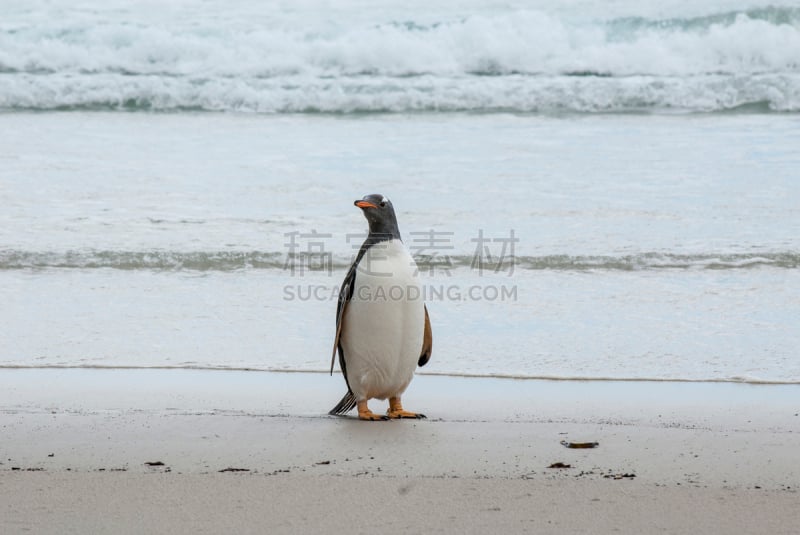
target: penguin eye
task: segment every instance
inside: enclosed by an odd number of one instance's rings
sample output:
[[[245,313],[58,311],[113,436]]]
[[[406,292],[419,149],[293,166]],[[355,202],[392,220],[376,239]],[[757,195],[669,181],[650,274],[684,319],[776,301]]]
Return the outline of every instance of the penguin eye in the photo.
[[[382,201],[379,203],[380,207],[385,207],[386,203],[385,201]]]

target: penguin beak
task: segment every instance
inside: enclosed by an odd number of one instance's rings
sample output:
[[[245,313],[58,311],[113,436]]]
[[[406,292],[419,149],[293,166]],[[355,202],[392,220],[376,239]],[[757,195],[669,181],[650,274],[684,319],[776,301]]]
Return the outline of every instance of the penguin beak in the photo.
[[[353,202],[355,206],[363,209],[370,208],[376,208],[378,207],[374,204],[367,201],[361,200],[357,200]]]

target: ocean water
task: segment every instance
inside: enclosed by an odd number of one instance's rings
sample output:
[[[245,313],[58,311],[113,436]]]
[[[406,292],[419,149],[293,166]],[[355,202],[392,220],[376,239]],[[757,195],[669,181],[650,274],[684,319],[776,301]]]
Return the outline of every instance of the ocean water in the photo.
[[[0,2],[0,367],[168,367],[324,371],[330,364],[336,290],[367,228],[352,200],[376,191],[392,198],[405,242],[418,259],[434,330],[434,356],[424,373],[565,378],[800,382],[800,7],[763,2],[569,2],[342,2],[183,2]]]

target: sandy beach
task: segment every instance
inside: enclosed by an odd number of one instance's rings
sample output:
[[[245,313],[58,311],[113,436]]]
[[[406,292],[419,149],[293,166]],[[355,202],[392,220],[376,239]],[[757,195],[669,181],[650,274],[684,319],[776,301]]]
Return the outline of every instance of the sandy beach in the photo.
[[[548,381],[418,376],[404,400],[410,409],[428,413],[428,420],[371,423],[325,415],[344,389],[341,377],[322,374],[183,370],[3,369],[0,373],[0,427],[3,437],[0,470],[0,530],[4,533],[246,533],[316,531],[344,533],[526,531],[540,533],[795,533],[800,519],[800,419],[797,386],[718,383]],[[567,449],[569,442],[598,442],[593,449]]]

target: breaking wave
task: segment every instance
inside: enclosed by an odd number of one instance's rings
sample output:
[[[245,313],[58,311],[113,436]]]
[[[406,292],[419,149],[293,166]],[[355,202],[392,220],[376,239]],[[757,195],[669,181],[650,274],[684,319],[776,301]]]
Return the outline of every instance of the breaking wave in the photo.
[[[254,269],[280,270],[305,269],[312,271],[341,270],[350,266],[351,258],[322,256],[311,254],[300,254],[290,259],[285,252],[231,251],[189,252],[155,251],[105,251],[89,250],[58,252],[41,252],[10,250],[0,250],[0,270],[49,269],[101,269],[175,271],[232,271]],[[800,267],[800,252],[779,252],[755,254],[678,254],[650,252],[624,256],[575,256],[565,255],[521,256],[492,260],[482,259],[481,269],[501,268],[505,270],[513,264],[516,269],[570,271],[605,271],[743,269],[765,267],[796,269]],[[438,272],[444,269],[478,268],[476,257],[469,255],[452,255],[448,256],[417,256],[416,261],[421,270],[431,268]]]
[[[585,21],[532,10],[519,10],[430,21],[388,20],[382,22],[307,20],[305,24],[240,20],[235,24],[221,24],[215,19],[181,20],[165,25],[154,22],[119,20],[106,13],[40,20],[25,19],[0,23],[0,110],[231,111],[265,113],[336,113],[449,111],[546,113],[553,112],[605,113],[642,111],[717,112],[723,111],[800,112],[800,7],[776,6],[691,17],[656,19],[632,17]]]

